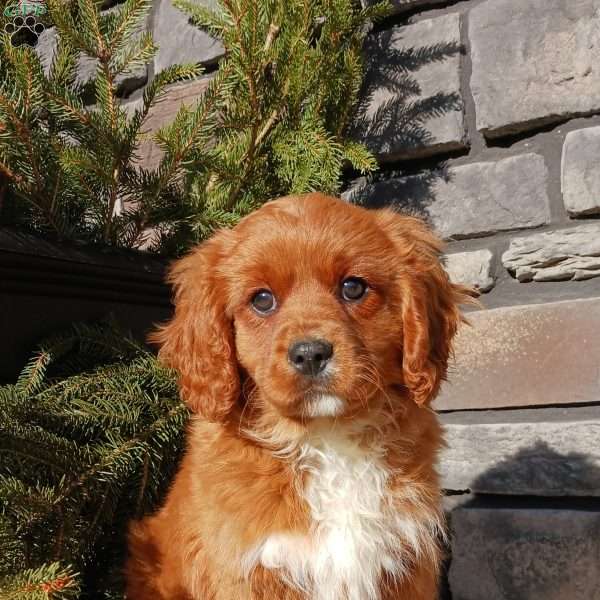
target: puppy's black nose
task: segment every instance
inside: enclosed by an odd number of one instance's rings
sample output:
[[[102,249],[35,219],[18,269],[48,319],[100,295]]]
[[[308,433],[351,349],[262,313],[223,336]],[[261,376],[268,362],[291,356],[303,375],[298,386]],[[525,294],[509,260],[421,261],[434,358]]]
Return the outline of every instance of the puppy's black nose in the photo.
[[[333,355],[333,346],[328,342],[324,340],[304,340],[293,343],[288,350],[288,359],[297,371],[304,375],[314,377],[322,372]]]

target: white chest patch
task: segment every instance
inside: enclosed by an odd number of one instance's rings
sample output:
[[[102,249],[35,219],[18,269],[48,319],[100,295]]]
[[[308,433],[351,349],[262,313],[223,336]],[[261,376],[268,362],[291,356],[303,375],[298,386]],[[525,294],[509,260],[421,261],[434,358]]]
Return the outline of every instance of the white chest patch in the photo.
[[[271,535],[244,557],[244,565],[247,573],[258,563],[267,568],[280,570],[281,576],[291,585],[303,590],[309,600],[380,600],[379,582],[383,571],[396,578],[401,578],[406,571],[407,547],[411,548],[413,556],[418,556],[433,539],[438,530],[438,523],[418,523],[411,517],[402,515],[394,505],[387,485],[390,474],[383,459],[383,448],[377,443],[365,449],[349,437],[334,429],[314,436],[303,446],[298,459],[298,467],[310,472],[303,494],[310,509],[312,525],[308,536],[294,536],[287,534]]]

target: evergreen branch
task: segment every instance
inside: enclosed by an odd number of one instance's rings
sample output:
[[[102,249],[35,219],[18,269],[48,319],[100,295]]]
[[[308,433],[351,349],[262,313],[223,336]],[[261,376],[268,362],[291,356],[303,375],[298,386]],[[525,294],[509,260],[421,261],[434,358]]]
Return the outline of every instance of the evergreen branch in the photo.
[[[231,21],[227,19],[224,12],[218,12],[207,8],[196,2],[189,0],[174,0],[173,5],[183,12],[187,13],[192,23],[201,29],[205,30],[213,36],[222,39],[223,35],[231,25]]]
[[[151,33],[144,33],[135,44],[129,44],[123,49],[116,50],[110,60],[109,65],[111,69],[114,73],[125,73],[133,71],[136,68],[147,63],[156,52],[157,48],[154,44]]]
[[[374,170],[377,164],[376,160],[372,153],[364,146],[355,142],[346,142],[343,147],[344,157],[350,162],[354,169],[358,170],[361,174],[365,174]]]
[[[110,57],[104,56],[100,60],[100,64],[96,81],[96,96],[101,108],[102,115],[112,139],[117,135],[117,110],[116,87],[114,83],[114,76],[110,66]],[[102,235],[103,242],[109,244],[113,236],[112,231],[115,214],[115,208],[117,200],[120,176],[120,155],[115,155],[112,160],[111,171],[107,173],[108,191],[108,202],[103,220],[104,224]],[[94,0],[79,0],[86,3]]]
[[[162,484],[158,472],[166,459],[168,465],[178,451],[187,411],[179,399],[173,374],[159,365],[155,358],[134,341],[110,328],[78,326],[76,330],[44,342],[43,359],[32,359],[20,379],[27,383],[34,372],[41,379],[40,361],[46,366],[46,380],[38,384],[36,394],[25,396],[25,391],[32,392],[31,385],[0,387],[0,436],[2,456],[0,463],[0,544],[9,555],[0,556],[0,562],[9,574],[0,583],[0,589],[15,592],[17,597],[34,598],[39,588],[18,586],[24,579],[22,555],[37,569],[52,555],[63,564],[76,560],[80,568],[102,547],[104,536],[111,536],[114,519],[127,519],[155,498]],[[48,379],[49,367],[57,368],[56,359],[68,360],[71,354],[122,362],[55,382]],[[140,406],[136,418],[125,424],[106,417],[117,408],[127,411],[132,401]],[[53,578],[40,580],[49,597],[63,589],[50,584]],[[83,415],[84,429],[74,429],[72,416]],[[109,403],[113,388],[122,395],[122,399]],[[79,381],[79,387],[68,385],[71,380]],[[124,356],[132,356],[133,360],[123,363]],[[94,392],[90,395],[85,389],[86,384]],[[104,411],[95,411],[94,406],[104,407]],[[47,483],[42,486],[37,482],[41,478]],[[16,534],[22,542],[14,542]]]
[[[58,109],[55,116],[68,120],[73,119],[79,124],[94,131],[94,133],[101,133],[95,125],[88,112],[74,100],[74,98],[67,94],[62,95],[51,89],[46,92],[47,97],[50,102],[48,108],[49,110]]]
[[[191,79],[198,77],[204,72],[200,65],[191,63],[182,65],[173,65],[161,71],[150,83],[144,90],[143,103],[143,109],[137,110],[130,122],[135,123],[134,127],[139,128],[142,124],[147,116],[150,109],[158,102],[164,94],[168,85],[180,81]]]
[[[71,5],[69,0],[46,0],[51,18],[58,31],[61,42],[66,41],[75,48],[91,56],[96,56],[96,48],[94,44],[94,36],[90,34],[87,21],[80,23],[76,23],[71,12]]]
[[[109,47],[110,47],[118,50],[124,39],[136,27],[149,11],[152,5],[152,0],[126,0],[126,2],[122,5],[118,14],[116,26],[109,40]]]
[[[75,459],[85,462],[89,460],[89,448],[79,446],[74,442],[36,426],[19,424],[14,422],[0,423],[0,431],[3,435],[0,439],[0,453],[17,455],[25,459],[31,464],[36,463],[48,467],[58,474],[65,474],[72,470]]]
[[[49,79],[55,89],[60,89],[65,87],[69,87],[73,84],[76,74],[78,53],[66,37],[60,38],[54,55],[50,70]]]
[[[26,395],[30,395],[36,393],[41,387],[44,381],[48,365],[51,359],[51,355],[43,350],[34,355],[21,372],[17,381],[16,388],[19,393]]]
[[[77,0],[77,4],[80,17],[80,21],[83,26],[83,33],[93,42],[89,48],[88,53],[93,56],[99,59],[101,63],[106,63],[108,58],[107,53],[107,48],[100,27],[100,15],[96,4],[94,0]]]
[[[280,116],[279,109],[275,108],[271,113],[259,132],[256,127],[253,127],[249,146],[241,162],[245,165],[242,176],[238,179],[237,183],[232,187],[224,207],[225,210],[230,210],[235,203],[244,184],[250,174],[257,149],[272,129]],[[283,98],[286,98],[290,83],[286,81],[282,94]]]
[[[12,577],[4,577],[0,579],[0,590],[4,599],[8,600],[69,600],[76,599],[80,592],[79,574],[75,572],[70,565],[64,566],[57,562],[43,565],[35,569],[27,569]]]
[[[24,144],[28,162],[32,170],[35,184],[33,189],[33,193],[38,194],[39,190],[43,189],[43,182],[37,160],[37,156],[34,150],[34,146],[31,132],[26,123],[20,119],[13,105],[6,96],[0,94],[0,105],[4,108],[11,118],[13,126],[14,126],[19,140]]]
[[[76,490],[82,487],[89,481],[102,472],[106,473],[109,467],[119,461],[121,457],[137,449],[142,449],[144,443],[158,431],[163,424],[179,416],[187,415],[187,409],[183,404],[179,404],[170,409],[164,417],[150,426],[146,432],[119,445],[118,444],[97,463],[93,464],[90,468],[81,473],[77,478],[67,483],[60,492],[56,505],[64,501]]]
[[[393,14],[393,5],[387,0],[381,0],[374,4],[363,8],[358,17],[358,24],[370,21],[374,23],[378,23],[389,16]]]
[[[94,158],[89,152],[77,147],[70,147],[63,150],[59,156],[59,163],[66,174],[75,174],[82,188],[86,190],[88,201],[99,196],[99,189],[93,190],[87,179],[95,177],[94,183],[99,184],[104,188],[109,186],[111,182],[110,176],[106,172],[102,163]]]
[[[156,139],[160,139],[161,133],[166,132],[166,139],[177,138],[177,145],[163,159],[159,167],[159,179],[156,186],[157,191],[170,182],[182,162],[186,157],[197,140],[198,135],[206,125],[206,120],[213,115],[213,111],[218,101],[219,84],[229,76],[229,70],[226,64],[211,81],[202,97],[188,119],[186,118],[188,112],[186,108],[182,106],[172,125],[158,132]],[[179,121],[186,121],[183,128],[178,127]]]
[[[147,486],[148,482],[150,462],[148,453],[144,458],[143,466],[142,477],[139,488],[136,504],[135,514],[138,515],[140,514],[143,504]]]

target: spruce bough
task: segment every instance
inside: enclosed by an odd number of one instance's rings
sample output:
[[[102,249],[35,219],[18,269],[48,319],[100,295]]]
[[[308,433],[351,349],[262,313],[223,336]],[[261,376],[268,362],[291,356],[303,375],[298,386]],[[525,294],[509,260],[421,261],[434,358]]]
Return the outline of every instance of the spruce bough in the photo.
[[[175,375],[159,364],[152,353],[110,323],[94,326],[76,325],[70,332],[45,341],[26,366],[15,384],[0,387],[0,599],[66,598],[85,597],[117,597],[121,587],[121,575],[127,521],[151,510],[167,486],[182,447],[184,426],[189,413],[179,399]]]

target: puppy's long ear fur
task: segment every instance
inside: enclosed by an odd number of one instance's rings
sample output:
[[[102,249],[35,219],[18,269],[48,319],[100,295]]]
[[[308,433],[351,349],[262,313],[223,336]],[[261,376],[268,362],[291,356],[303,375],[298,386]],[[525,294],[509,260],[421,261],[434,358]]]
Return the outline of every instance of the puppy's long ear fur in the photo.
[[[452,350],[452,342],[460,322],[464,321],[458,305],[472,303],[474,292],[466,287],[451,283],[439,260],[443,244],[420,219],[400,215],[391,210],[385,209],[378,212],[378,220],[383,229],[394,244],[401,260],[397,283],[400,292],[402,311],[402,367],[405,386],[409,389],[415,402],[421,405],[429,402],[437,395],[441,383],[446,377],[448,360]]]
[[[180,389],[182,397],[192,411],[211,421],[223,421],[236,401],[240,390],[240,384],[236,358],[232,323],[225,313],[225,306],[227,291],[219,280],[218,266],[225,254],[232,233],[223,231],[174,264],[168,278],[174,289],[175,314],[171,321],[150,336],[150,340],[161,345],[159,357],[164,363],[176,369],[180,375]]]

